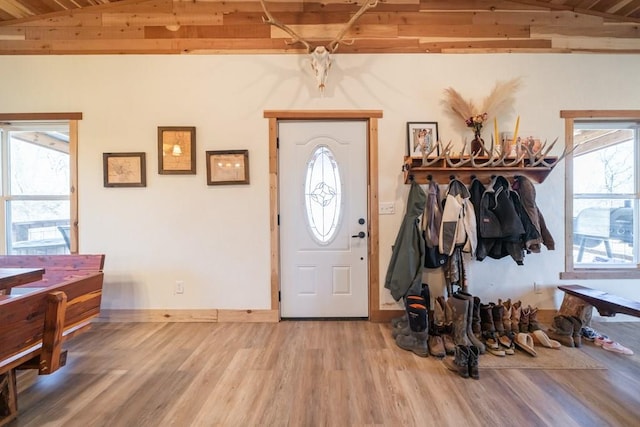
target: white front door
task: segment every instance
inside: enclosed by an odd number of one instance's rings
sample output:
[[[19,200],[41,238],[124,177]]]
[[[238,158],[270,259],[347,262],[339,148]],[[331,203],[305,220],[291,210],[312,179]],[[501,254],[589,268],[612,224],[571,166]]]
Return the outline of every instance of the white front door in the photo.
[[[316,317],[368,317],[368,229],[367,206],[367,121],[282,121],[278,122],[279,153],[278,158],[280,200],[281,318]]]

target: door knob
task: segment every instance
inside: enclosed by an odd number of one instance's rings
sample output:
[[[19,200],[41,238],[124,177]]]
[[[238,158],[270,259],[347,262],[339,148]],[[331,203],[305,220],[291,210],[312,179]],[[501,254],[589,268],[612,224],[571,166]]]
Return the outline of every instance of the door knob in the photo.
[[[354,238],[365,238],[366,235],[365,232],[362,231],[360,232],[356,235],[352,235],[351,237]]]

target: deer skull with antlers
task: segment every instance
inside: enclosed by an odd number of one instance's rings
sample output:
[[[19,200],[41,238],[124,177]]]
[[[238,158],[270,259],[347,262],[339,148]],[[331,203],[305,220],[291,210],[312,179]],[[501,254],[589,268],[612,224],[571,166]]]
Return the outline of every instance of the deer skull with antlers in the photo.
[[[357,19],[369,9],[377,6],[378,0],[365,0],[359,10],[355,13],[338,34],[327,46],[320,45],[313,47],[308,41],[304,39],[290,27],[276,20],[267,9],[264,0],[260,0],[264,12],[267,18],[262,21],[281,29],[291,36],[292,40],[286,44],[292,45],[297,43],[301,43],[305,46],[310,57],[310,63],[316,79],[317,85],[320,91],[323,92],[325,87],[329,71],[332,63],[331,54],[335,52],[341,43],[346,44],[343,39],[350,27],[354,24]]]

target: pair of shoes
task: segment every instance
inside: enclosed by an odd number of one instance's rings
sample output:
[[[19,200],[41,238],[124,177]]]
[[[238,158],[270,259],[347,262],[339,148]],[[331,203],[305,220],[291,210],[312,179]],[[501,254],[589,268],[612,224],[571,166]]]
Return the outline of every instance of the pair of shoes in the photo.
[[[556,349],[560,349],[562,345],[559,341],[551,339],[544,331],[540,330],[535,330],[532,334],[535,342],[536,341],[544,347]]]
[[[600,334],[592,328],[587,326],[585,326],[581,328],[581,332],[582,338],[588,341],[593,342],[598,337],[602,335]]]
[[[514,341],[516,346],[520,349],[535,357],[537,354],[534,348],[533,338],[527,333],[518,333]]]
[[[632,355],[635,353],[631,350],[623,346],[619,343],[606,338],[601,340],[601,345],[603,349],[609,351],[618,353],[626,355]]]
[[[478,359],[480,354],[479,349],[475,346],[456,345],[454,358],[447,358],[443,359],[443,363],[448,369],[458,373],[462,378],[468,378],[479,379],[479,366]]]

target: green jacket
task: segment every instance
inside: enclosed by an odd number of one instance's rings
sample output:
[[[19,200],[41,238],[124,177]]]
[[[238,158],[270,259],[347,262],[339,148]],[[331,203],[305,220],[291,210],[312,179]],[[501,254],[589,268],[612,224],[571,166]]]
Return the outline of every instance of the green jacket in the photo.
[[[406,212],[395,242],[392,248],[392,253],[386,276],[384,287],[390,290],[391,294],[397,302],[411,291],[416,294],[420,294],[422,279],[422,271],[424,263],[425,245],[421,229],[419,225],[419,219],[425,208],[427,195],[414,180],[409,191]]]

